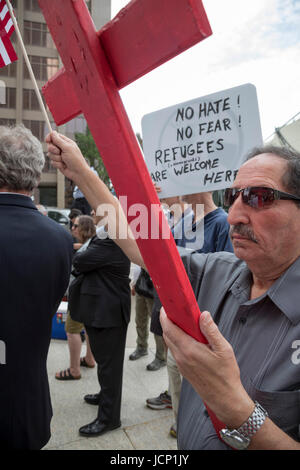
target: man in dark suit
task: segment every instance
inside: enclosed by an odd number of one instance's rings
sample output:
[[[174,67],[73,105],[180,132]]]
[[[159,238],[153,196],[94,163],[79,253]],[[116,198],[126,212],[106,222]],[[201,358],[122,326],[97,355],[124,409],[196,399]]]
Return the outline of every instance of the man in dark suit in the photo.
[[[76,254],[73,260],[76,278],[72,283],[69,290],[69,302],[72,319],[84,323],[89,339],[92,352],[98,367],[98,377],[100,388],[100,393],[84,396],[85,401],[90,404],[98,405],[98,416],[93,422],[81,427],[79,433],[84,436],[96,436],[121,426],[120,420],[123,368],[127,329],[130,318],[130,307],[131,297],[129,283],[130,262],[121,249],[109,238],[101,239],[96,235],[91,241],[86,250]]]
[[[50,439],[50,424],[52,413],[46,365],[47,356],[51,335],[52,319],[68,285],[72,259],[72,238],[64,228],[39,212],[30,197],[33,190],[38,184],[44,163],[44,155],[40,142],[23,125],[12,128],[0,127],[0,282],[1,294],[0,339],[2,345],[0,359],[0,448],[19,449],[41,449]]]

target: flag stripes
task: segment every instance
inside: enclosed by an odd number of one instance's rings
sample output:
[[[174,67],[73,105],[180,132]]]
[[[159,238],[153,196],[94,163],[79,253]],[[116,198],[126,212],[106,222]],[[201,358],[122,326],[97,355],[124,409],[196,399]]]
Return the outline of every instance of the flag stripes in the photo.
[[[0,68],[5,66],[16,60],[17,60],[17,56],[10,40],[10,38],[15,28],[12,20],[5,0],[1,0],[0,3]]]

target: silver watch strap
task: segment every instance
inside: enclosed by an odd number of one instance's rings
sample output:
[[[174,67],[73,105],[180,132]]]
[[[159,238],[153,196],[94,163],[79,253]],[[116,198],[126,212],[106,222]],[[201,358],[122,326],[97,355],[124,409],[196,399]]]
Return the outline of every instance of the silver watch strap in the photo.
[[[268,415],[265,409],[257,402],[255,402],[255,406],[254,410],[248,419],[243,425],[239,427],[237,431],[239,432],[246,437],[252,437],[260,428]]]

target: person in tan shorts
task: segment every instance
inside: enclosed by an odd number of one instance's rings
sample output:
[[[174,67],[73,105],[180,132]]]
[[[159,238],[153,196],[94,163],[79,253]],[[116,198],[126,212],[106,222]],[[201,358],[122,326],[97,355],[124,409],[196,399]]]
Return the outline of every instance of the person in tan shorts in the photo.
[[[86,353],[85,357],[80,357],[82,345],[82,341],[80,333],[84,330],[84,325],[72,319],[69,310],[68,310],[65,329],[67,335],[70,358],[70,367],[55,374],[55,378],[59,380],[77,380],[81,378],[80,367],[86,367],[91,368],[95,367],[95,361],[90,346],[87,334],[85,332],[86,344]],[[74,243],[74,249],[77,251],[83,251],[88,245],[90,240],[96,233],[94,221],[91,216],[82,215],[76,218],[72,226],[72,234],[78,241],[78,243]],[[70,282],[71,282],[73,278],[72,274]]]

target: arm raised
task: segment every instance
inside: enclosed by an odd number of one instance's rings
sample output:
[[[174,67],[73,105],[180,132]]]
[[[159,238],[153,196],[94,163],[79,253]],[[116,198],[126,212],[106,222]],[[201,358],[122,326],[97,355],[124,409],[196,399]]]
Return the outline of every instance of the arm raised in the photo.
[[[112,194],[107,187],[93,171],[89,167],[76,143],[67,137],[54,131],[45,138],[48,145],[48,154],[54,167],[60,170],[64,176],[72,180],[80,189],[96,213],[96,214],[103,213],[103,207],[105,207],[106,219],[106,227],[109,237],[115,241],[133,263],[137,264],[145,268],[143,259],[128,225],[122,208],[118,200]]]

